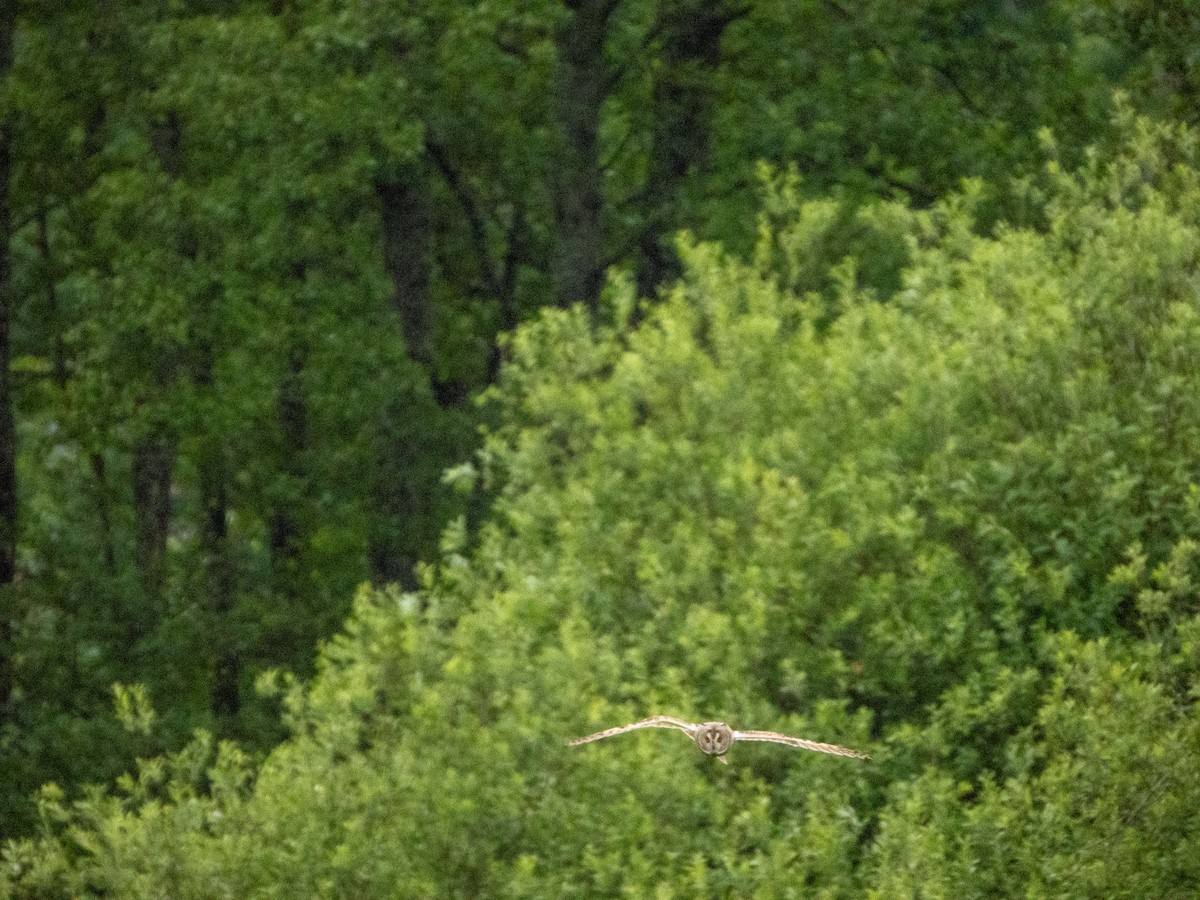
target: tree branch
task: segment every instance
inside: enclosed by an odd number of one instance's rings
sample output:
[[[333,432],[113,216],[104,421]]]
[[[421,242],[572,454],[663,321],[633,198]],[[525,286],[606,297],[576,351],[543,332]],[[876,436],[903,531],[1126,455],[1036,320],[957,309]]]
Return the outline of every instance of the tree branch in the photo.
[[[486,230],[486,223],[482,212],[467,188],[461,173],[452,163],[446,150],[435,138],[427,135],[425,139],[425,146],[427,154],[446,182],[451,192],[462,206],[482,275],[490,290],[495,292],[499,283],[491,263],[487,247]]]

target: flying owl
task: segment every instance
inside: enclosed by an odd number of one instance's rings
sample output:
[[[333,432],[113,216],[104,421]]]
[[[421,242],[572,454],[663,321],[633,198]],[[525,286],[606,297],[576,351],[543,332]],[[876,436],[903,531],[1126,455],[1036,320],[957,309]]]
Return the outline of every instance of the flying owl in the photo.
[[[568,742],[568,746],[574,746],[639,729],[652,727],[678,729],[688,735],[705,754],[716,757],[721,763],[727,763],[725,755],[736,740],[778,743],[818,752],[861,759],[870,759],[869,755],[863,752],[768,731],[735,731],[723,722],[709,722],[694,724],[669,716],[655,716],[635,723],[609,729]]]

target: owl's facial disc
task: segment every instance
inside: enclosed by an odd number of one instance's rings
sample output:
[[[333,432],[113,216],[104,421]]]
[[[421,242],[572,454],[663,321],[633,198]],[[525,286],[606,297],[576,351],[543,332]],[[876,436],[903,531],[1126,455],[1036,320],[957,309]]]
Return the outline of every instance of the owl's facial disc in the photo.
[[[733,742],[732,730],[725,724],[721,722],[708,722],[700,725],[695,734],[695,742],[704,753],[721,757],[728,751]]]

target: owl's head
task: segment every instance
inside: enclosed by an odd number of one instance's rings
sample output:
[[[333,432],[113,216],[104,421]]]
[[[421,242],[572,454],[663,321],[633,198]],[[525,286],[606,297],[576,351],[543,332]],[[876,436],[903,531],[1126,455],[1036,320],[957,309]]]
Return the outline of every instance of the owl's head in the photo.
[[[694,735],[694,739],[698,747],[706,754],[716,756],[724,761],[723,756],[730,748],[733,742],[733,731],[723,722],[707,722],[699,725]]]

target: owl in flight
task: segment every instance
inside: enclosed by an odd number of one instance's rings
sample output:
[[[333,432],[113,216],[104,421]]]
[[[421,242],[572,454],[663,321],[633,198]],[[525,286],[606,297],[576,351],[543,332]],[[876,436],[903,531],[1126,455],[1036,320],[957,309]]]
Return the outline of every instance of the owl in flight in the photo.
[[[861,759],[870,759],[868,754],[834,745],[816,742],[768,731],[735,731],[723,722],[711,722],[692,724],[671,716],[655,716],[638,722],[606,730],[567,742],[570,747],[643,728],[653,727],[678,729],[688,735],[704,753],[716,757],[721,763],[728,763],[724,755],[737,740],[771,742],[824,753]]]

